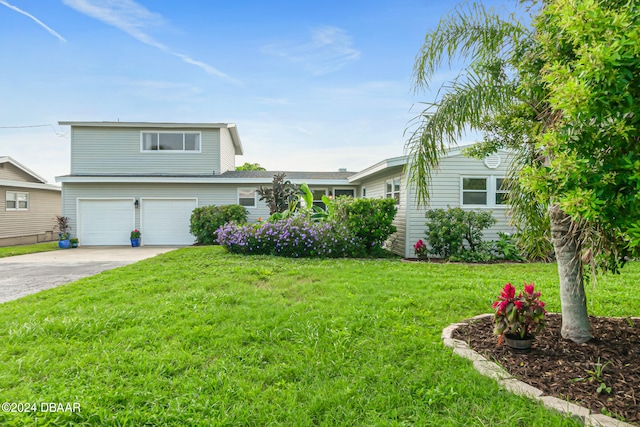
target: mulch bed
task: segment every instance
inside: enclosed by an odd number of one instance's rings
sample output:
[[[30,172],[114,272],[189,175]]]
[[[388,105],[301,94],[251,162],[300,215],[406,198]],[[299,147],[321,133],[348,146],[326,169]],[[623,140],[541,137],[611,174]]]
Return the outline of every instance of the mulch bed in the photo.
[[[493,317],[486,317],[454,331],[453,338],[466,342],[470,347],[490,360],[496,362],[516,378],[541,390],[544,394],[573,402],[591,409],[592,413],[602,413],[640,426],[640,319],[590,317],[594,338],[586,344],[577,344],[561,337],[561,315],[548,313],[546,328],[536,336],[532,350],[527,353],[517,353],[503,344],[497,348],[497,337],[493,333]],[[599,394],[597,389],[603,382],[611,391],[602,390]],[[602,367],[600,376],[596,373],[598,364]]]

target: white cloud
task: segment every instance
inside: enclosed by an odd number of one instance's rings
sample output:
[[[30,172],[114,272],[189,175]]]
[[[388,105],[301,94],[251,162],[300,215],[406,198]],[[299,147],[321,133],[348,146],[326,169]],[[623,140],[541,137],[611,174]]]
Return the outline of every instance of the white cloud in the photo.
[[[180,59],[186,63],[197,66],[209,74],[216,76],[237,84],[238,81],[214,67],[180,52],[175,51],[166,45],[158,41],[148,33],[148,29],[153,26],[160,26],[164,24],[164,18],[160,15],[150,11],[143,6],[131,0],[109,0],[105,1],[91,0],[62,0],[63,3],[79,12],[119,29],[141,42],[166,52]]]
[[[0,0],[0,4],[1,4],[11,9],[28,17],[34,21],[48,32],[57,38],[62,41],[67,41],[61,35],[34,16],[27,12],[15,6],[10,4],[4,0]]]
[[[345,30],[336,27],[326,26],[313,29],[310,42],[303,44],[271,44],[263,47],[264,53],[285,58],[292,62],[301,64],[315,75],[322,75],[337,71],[360,57],[360,51],[356,49],[352,46],[352,39]]]

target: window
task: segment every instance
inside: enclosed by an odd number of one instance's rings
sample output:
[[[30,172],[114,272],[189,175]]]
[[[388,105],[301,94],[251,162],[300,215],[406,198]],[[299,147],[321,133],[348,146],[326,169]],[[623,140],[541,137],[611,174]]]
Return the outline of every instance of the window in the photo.
[[[396,204],[400,204],[400,178],[396,178],[394,179],[386,181],[386,198],[393,198],[396,200]]]
[[[462,205],[487,205],[487,178],[463,178],[462,183]]]
[[[335,198],[343,196],[354,197],[355,197],[355,190],[353,189],[334,189],[334,194]]]
[[[496,182],[495,205],[503,205],[507,204],[509,191],[508,188],[510,183],[504,178],[496,178]]]
[[[367,195],[366,187],[363,187],[361,191],[361,197],[366,199]]]
[[[196,132],[142,132],[142,152],[159,151],[171,151],[194,152],[200,152],[200,133]]]
[[[256,208],[256,189],[238,189],[238,204],[243,207]]]
[[[6,210],[29,210],[29,193],[17,192],[6,192],[6,204],[5,206]]]
[[[325,210],[326,206],[322,200],[322,197],[326,195],[327,193],[326,189],[311,189],[313,196],[313,205],[321,208]]]
[[[490,177],[462,177],[462,193],[461,197],[463,206],[503,206],[507,204],[508,194],[508,181],[503,177],[488,176]]]

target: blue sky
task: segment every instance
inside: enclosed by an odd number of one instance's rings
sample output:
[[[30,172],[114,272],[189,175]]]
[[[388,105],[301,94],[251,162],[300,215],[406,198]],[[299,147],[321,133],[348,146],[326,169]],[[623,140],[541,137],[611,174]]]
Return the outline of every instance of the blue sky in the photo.
[[[69,174],[69,128],[56,125],[58,121],[113,121],[236,122],[246,155],[237,158],[237,163],[256,162],[270,170],[360,170],[386,158],[404,155],[405,131],[411,119],[419,113],[421,101],[433,101],[434,93],[414,93],[411,86],[412,66],[427,31],[434,29],[441,18],[459,2],[436,0],[259,1],[163,0],[0,0],[0,156],[8,155],[53,183],[55,176]],[[515,7],[513,0],[484,1],[504,11]],[[436,86],[456,73],[445,69],[435,82]]]

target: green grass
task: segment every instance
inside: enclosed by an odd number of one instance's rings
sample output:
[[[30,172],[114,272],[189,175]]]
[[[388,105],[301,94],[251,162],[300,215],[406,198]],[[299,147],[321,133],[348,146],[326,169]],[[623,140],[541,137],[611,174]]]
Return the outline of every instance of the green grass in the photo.
[[[469,361],[456,356],[440,342],[441,330],[450,323],[487,311],[505,282],[535,281],[550,310],[559,310],[555,265],[475,265],[404,263],[397,260],[303,260],[229,255],[218,247],[189,247],[0,305],[0,401],[80,403],[80,413],[0,413],[0,426],[42,425],[220,426],[404,426],[576,426],[581,424],[500,389],[495,381],[477,374]],[[625,283],[637,282],[640,266],[632,263],[624,277],[602,278],[595,290],[590,289],[590,312],[602,315],[639,315],[640,295]]]
[[[33,253],[51,251],[60,249],[59,248],[57,240],[56,242],[51,242],[41,243],[29,245],[13,246],[5,247],[0,247],[0,258]]]

